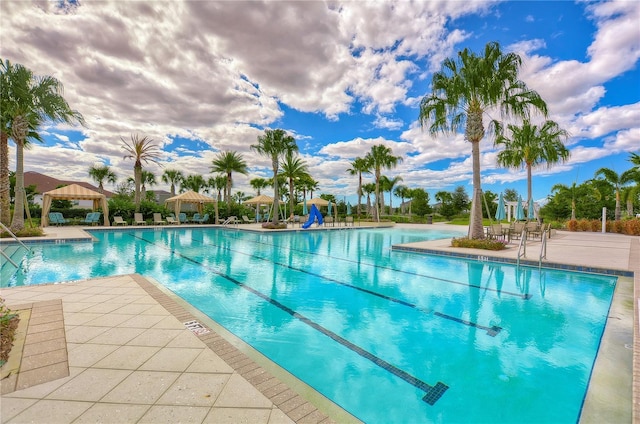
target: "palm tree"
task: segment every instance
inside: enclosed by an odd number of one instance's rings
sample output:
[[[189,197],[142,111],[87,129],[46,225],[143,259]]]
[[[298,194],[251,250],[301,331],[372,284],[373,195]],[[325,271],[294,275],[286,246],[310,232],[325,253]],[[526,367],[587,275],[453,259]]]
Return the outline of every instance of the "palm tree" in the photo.
[[[380,185],[381,169],[392,169],[396,167],[398,163],[402,161],[401,157],[392,155],[392,149],[381,144],[372,146],[370,152],[368,152],[365,158],[369,166],[369,172],[373,171],[375,179],[375,206],[374,211],[375,217],[379,222],[379,210],[381,202],[380,195]]]
[[[138,134],[132,135],[129,143],[121,137],[124,150],[128,153],[123,156],[124,159],[134,159],[134,170],[135,192],[134,198],[135,208],[135,212],[139,212],[140,210],[142,175],[142,162],[153,162],[159,164],[158,160],[161,154],[160,150],[151,138],[145,137],[140,138]]]
[[[557,193],[561,195],[567,195],[571,200],[571,220],[576,220],[576,208],[577,186],[575,181],[570,187],[563,184],[555,184],[551,189],[551,193]]]
[[[615,171],[608,168],[601,168],[595,172],[595,177],[602,176],[606,182],[614,188],[616,200],[615,205],[615,212],[614,216],[616,221],[621,219],[621,190],[624,185],[634,180],[636,176],[636,172],[635,167],[620,174],[616,173]]]
[[[194,175],[189,175],[180,181],[180,192],[184,192],[188,190],[191,190],[198,193],[204,188],[208,186],[207,182],[203,179],[202,175],[196,174]]]
[[[465,139],[471,143],[473,168],[473,192],[469,237],[476,239],[484,238],[482,219],[480,168],[480,153],[479,144],[485,135],[483,115],[491,109],[498,108],[503,115],[528,118],[530,106],[547,115],[547,106],[538,93],[528,88],[525,83],[517,78],[522,59],[515,53],[503,53],[498,43],[493,42],[486,44],[483,56],[479,56],[466,49],[458,53],[458,61],[448,57],[443,63],[441,70],[432,76],[432,93],[423,98],[420,106],[419,121],[423,127],[428,126],[432,136],[438,133],[455,134],[464,127]],[[499,134],[503,125],[498,120],[490,120],[489,128]]]
[[[223,189],[226,189],[227,183],[227,178],[225,174],[220,174],[216,176],[211,178],[210,177],[207,183],[207,187],[212,189],[216,191],[216,198],[218,202],[222,197],[221,193]]]
[[[503,132],[496,137],[495,145],[504,145],[505,149],[498,154],[497,161],[499,165],[518,169],[526,166],[527,174],[527,205],[532,201],[532,168],[542,163],[546,163],[548,167],[561,161],[565,162],[570,154],[569,150],[565,147],[564,142],[568,137],[568,132],[560,127],[556,122],[548,120],[540,127],[525,120],[521,126],[508,125],[511,135],[511,140]]]
[[[13,139],[16,145],[16,173],[14,213],[10,228],[15,232],[24,229],[25,188],[24,183],[24,148],[31,140],[42,141],[36,130],[46,121],[84,124],[84,119],[80,113],[71,109],[63,96],[63,86],[56,78],[49,76],[35,76],[32,71],[21,65],[14,65],[7,61],[0,61],[0,81],[2,85],[0,105],[0,130],[4,135],[0,138],[3,145],[1,155],[5,155],[4,149],[9,137]],[[10,192],[7,166],[5,175],[6,158],[0,157],[3,164],[0,171],[3,175],[0,179],[0,195],[2,195],[2,208],[0,212],[4,220],[8,215],[7,201]],[[6,145],[6,155],[8,159],[8,145]]]
[[[293,217],[294,205],[295,198],[294,193],[296,182],[308,174],[308,167],[304,160],[303,160],[293,151],[288,151],[285,155],[284,159],[281,164],[281,175],[285,176],[288,180],[289,192],[290,216]]]
[[[360,215],[360,211],[361,199],[363,194],[362,187],[362,173],[369,172],[367,160],[365,158],[357,157],[351,163],[351,168],[347,169],[350,175],[358,175],[358,188],[357,192],[358,196],[357,215]]]
[[[147,195],[146,189],[147,185],[151,187],[154,185],[156,185],[156,181],[155,176],[152,172],[144,170],[143,169],[141,176],[141,198],[146,199]]]
[[[640,169],[640,154],[636,153],[631,153],[630,156],[629,161],[633,163],[631,164],[634,164],[636,168]]]
[[[230,214],[232,197],[231,196],[231,189],[233,184],[232,175],[233,172],[237,172],[246,175],[248,172],[247,165],[242,156],[242,155],[234,151],[222,151],[217,154],[212,163],[211,172],[224,173],[226,174],[226,188],[224,198],[227,205],[227,214]]]
[[[117,180],[116,174],[112,171],[108,165],[101,166],[91,166],[88,172],[91,178],[98,183],[98,188],[100,193],[103,193],[104,189],[103,183],[106,179],[109,183],[115,184]]]
[[[366,205],[367,207],[366,212],[367,214],[371,214],[371,208],[372,210],[370,195],[375,192],[376,188],[376,184],[374,183],[368,183],[362,185],[362,190],[363,192],[366,196]]]
[[[401,213],[405,212],[404,207],[405,209],[404,203],[405,197],[406,199],[409,195],[409,188],[404,185],[400,185],[395,188],[394,192],[395,196],[402,198],[401,199]]]
[[[311,193],[310,194],[310,198],[314,197],[313,196],[313,191],[318,190],[319,186],[319,182],[313,179],[311,175],[307,174],[302,177],[297,183],[298,187],[302,190],[303,196],[303,200],[307,199],[306,198],[307,192]]]
[[[166,184],[170,184],[170,191],[172,197],[176,195],[175,190],[175,186],[182,181],[184,177],[181,171],[172,169],[166,169],[161,177],[162,181]]]
[[[259,154],[271,159],[274,183],[274,204],[273,202],[274,211],[278,211],[279,203],[279,189],[276,179],[278,174],[280,159],[290,151],[298,151],[298,147],[294,138],[281,129],[272,130],[266,129],[264,135],[257,137],[258,144],[249,146]],[[276,225],[279,223],[279,213],[273,213],[273,224]]]
[[[253,178],[255,179],[251,179],[249,183],[250,183],[251,187],[255,189],[257,192],[258,197],[261,193],[261,190],[265,188],[270,186],[269,182],[266,179],[262,178]]]
[[[403,181],[403,178],[400,176],[398,176],[391,178],[382,175],[381,180],[382,192],[389,192],[389,213],[393,215],[392,200],[392,193],[394,188],[398,182]]]

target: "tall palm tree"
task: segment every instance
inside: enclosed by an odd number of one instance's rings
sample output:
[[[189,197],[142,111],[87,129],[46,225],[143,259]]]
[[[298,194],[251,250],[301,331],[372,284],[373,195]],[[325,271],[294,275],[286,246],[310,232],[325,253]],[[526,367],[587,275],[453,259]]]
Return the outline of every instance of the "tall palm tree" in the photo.
[[[257,192],[258,197],[261,193],[261,190],[267,187],[269,187],[269,183],[266,179],[257,177],[259,178],[257,178],[251,179],[249,183],[250,183],[251,187],[255,189]]]
[[[271,160],[274,183],[274,211],[278,211],[279,203],[279,188],[276,179],[278,174],[280,161],[288,151],[298,151],[298,147],[294,138],[281,129],[277,129],[273,130],[267,129],[264,135],[257,137],[258,143],[250,146],[252,150],[263,156],[267,157]],[[273,213],[273,224],[276,225],[279,223],[279,213]]]
[[[290,216],[293,217],[294,205],[295,200],[294,192],[296,183],[307,174],[308,176],[308,167],[304,160],[299,157],[294,151],[287,151],[281,165],[281,175],[285,176],[288,180],[289,192]]]
[[[232,198],[231,195],[231,191],[233,183],[232,174],[234,172],[240,173],[245,175],[248,173],[247,164],[240,153],[233,151],[220,151],[212,162],[211,172],[222,173],[226,173],[226,188],[224,198],[227,205],[227,214],[230,214]]]
[[[2,85],[0,106],[1,110],[0,132],[4,133],[1,141],[4,145],[10,136],[16,144],[16,176],[14,213],[10,228],[15,232],[24,229],[25,188],[24,183],[24,148],[31,140],[42,141],[41,137],[37,134],[37,129],[46,121],[84,124],[84,119],[79,112],[72,110],[63,96],[63,86],[56,78],[49,76],[35,76],[32,71],[19,64],[14,65],[7,61],[0,61],[0,81]],[[0,212],[5,219],[9,215],[4,209],[8,200],[9,188],[8,167],[5,180],[5,175],[0,178],[2,201],[2,208]],[[4,164],[0,172],[4,174]],[[0,157],[6,166],[7,161]]]
[[[630,156],[629,160],[636,168],[640,169],[640,154],[638,153],[631,153]]]
[[[567,131],[560,128],[556,122],[547,119],[540,127],[525,119],[521,126],[511,124],[507,127],[511,134],[511,139],[501,132],[496,138],[495,145],[504,145],[505,149],[498,154],[497,161],[499,165],[518,169],[525,166],[527,173],[527,205],[532,201],[532,168],[542,163],[546,163],[548,167],[559,162],[565,162],[571,154],[564,144],[569,135]]]
[[[473,168],[473,187],[472,208],[468,237],[476,239],[484,238],[482,215],[479,144],[486,134],[482,116],[491,109],[498,108],[503,115],[528,118],[530,108],[535,108],[546,116],[547,112],[546,104],[537,92],[529,89],[524,82],[518,79],[518,72],[522,62],[520,56],[514,53],[503,53],[498,43],[490,42],[485,47],[484,54],[480,56],[466,49],[459,53],[457,60],[449,58],[443,62],[442,69],[433,75],[431,84],[432,92],[423,98],[420,106],[419,121],[423,127],[427,126],[432,136],[438,133],[455,134],[464,127],[465,139],[471,143]],[[499,134],[503,125],[498,120],[490,120],[489,129]]]
[[[358,175],[358,188],[357,192],[358,196],[357,213],[359,216],[360,214],[361,199],[363,194],[362,187],[362,173],[369,172],[368,165],[366,158],[356,157],[351,163],[351,168],[347,169],[350,175]]]
[[[398,156],[393,156],[391,147],[390,148],[381,144],[372,146],[370,152],[364,157],[369,165],[369,172],[373,171],[375,179],[375,197],[374,218],[379,221],[380,207],[381,202],[380,195],[380,187],[381,169],[392,169],[396,167],[398,163],[402,161],[402,158]]]
[[[602,176],[606,182],[614,188],[616,200],[615,205],[615,221],[620,220],[621,216],[621,191],[623,186],[634,180],[636,176],[636,172],[635,167],[620,174],[616,173],[615,171],[608,168],[600,168],[595,173],[595,177],[599,177]]]
[[[151,162],[159,164],[158,159],[160,158],[161,152],[159,148],[152,139],[145,136],[141,138],[138,134],[132,134],[130,142],[128,142],[121,137],[124,150],[128,153],[123,156],[124,159],[134,159],[134,170],[135,192],[134,196],[135,212],[139,212],[140,210],[142,175],[142,162],[148,163]]]
[[[170,191],[172,197],[176,195],[175,188],[177,184],[180,184],[184,177],[181,171],[172,169],[166,169],[163,173],[162,178],[161,176],[162,181],[166,184],[170,184]]]
[[[392,200],[392,196],[393,190],[397,183],[404,180],[401,176],[398,176],[391,178],[382,175],[381,180],[382,192],[389,192],[389,205],[390,209],[389,210],[390,214],[393,214]]]
[[[116,174],[112,171],[108,165],[101,166],[94,166],[90,167],[88,173],[91,178],[98,183],[98,188],[100,193],[104,193],[104,188],[103,184],[105,180],[113,184],[115,184],[117,180]]]

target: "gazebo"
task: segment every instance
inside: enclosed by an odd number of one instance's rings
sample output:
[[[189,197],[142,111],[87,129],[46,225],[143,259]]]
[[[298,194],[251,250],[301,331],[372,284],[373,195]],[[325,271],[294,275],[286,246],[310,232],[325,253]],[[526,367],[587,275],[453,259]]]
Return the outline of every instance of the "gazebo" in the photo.
[[[213,203],[217,205],[216,200],[196,192],[190,190],[170,198],[165,201],[165,207],[170,203],[175,203],[174,208],[176,219],[180,220],[179,219],[179,215],[181,210],[182,203],[188,203],[195,204],[199,214],[203,212],[203,203]],[[217,207],[216,209],[216,222],[217,220]]]
[[[48,225],[48,215],[53,200],[93,200],[93,208],[94,212],[101,204],[104,218],[104,226],[110,226],[109,217],[108,204],[105,195],[95,191],[86,188],[76,184],[72,184],[47,192],[43,193],[43,205],[41,221],[41,226],[44,227]]]

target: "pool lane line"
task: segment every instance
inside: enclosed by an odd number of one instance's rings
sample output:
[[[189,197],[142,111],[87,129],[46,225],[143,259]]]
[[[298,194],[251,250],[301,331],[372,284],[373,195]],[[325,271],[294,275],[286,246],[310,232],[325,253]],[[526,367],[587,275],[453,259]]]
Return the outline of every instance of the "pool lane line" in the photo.
[[[391,267],[368,263],[324,254],[320,254],[300,249],[294,249],[260,241],[247,240],[232,236],[234,239],[248,242],[249,243],[260,244],[294,252],[306,254],[311,254],[315,256],[320,256],[325,258],[347,262],[396,272],[444,282],[463,286],[476,288],[485,291],[490,291],[498,293],[521,298],[524,300],[529,300],[533,295],[500,290],[473,284],[463,283],[458,281],[412,272]]]
[[[271,259],[233,249],[212,243],[206,243],[202,240],[191,238],[192,241],[196,241],[206,246],[213,246],[221,248],[230,252],[247,256],[283,267],[315,277],[323,280],[328,281],[350,288],[402,305],[418,310],[426,314],[430,314],[472,327],[486,331],[487,335],[494,337],[503,329],[498,326],[493,326],[489,327],[473,322],[465,320],[439,312],[423,308],[415,304],[393,297],[351,284],[326,276],[309,271],[305,269],[295,267],[279,262],[275,262]]]
[[[136,235],[132,233],[129,233],[132,237],[161,248],[168,250],[172,253],[190,262],[205,268],[266,301],[294,318],[327,336],[357,354],[398,377],[426,393],[421,399],[430,405],[434,405],[437,400],[445,393],[449,386],[439,381],[433,386],[419,379],[379,357],[353,343],[285,305],[269,296],[264,294],[229,275],[221,272],[195,259],[185,255],[163,244],[161,245],[155,242]]]

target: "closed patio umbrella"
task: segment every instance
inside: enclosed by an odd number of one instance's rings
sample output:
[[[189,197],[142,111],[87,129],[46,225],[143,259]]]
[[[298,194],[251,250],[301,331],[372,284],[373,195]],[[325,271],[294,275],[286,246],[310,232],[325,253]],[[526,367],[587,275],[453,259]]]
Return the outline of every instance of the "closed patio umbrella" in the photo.
[[[328,208],[328,216],[331,216],[332,214],[332,205],[331,201],[329,201],[327,206]]]
[[[346,211],[347,215],[351,215],[351,207],[350,203],[347,203]]]
[[[500,192],[499,198],[498,205],[495,217],[498,221],[504,220],[506,218],[505,207],[504,201],[502,192],[501,194]]]
[[[525,219],[521,195],[518,200],[516,211],[515,219],[518,220],[523,220]]]
[[[303,204],[303,215],[308,215],[308,210],[306,198],[305,197]]]
[[[533,220],[534,218],[534,203],[533,199],[529,199],[528,212],[528,218],[529,220]]]

